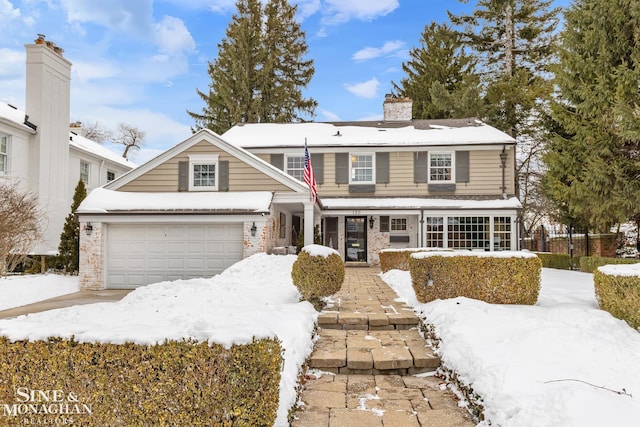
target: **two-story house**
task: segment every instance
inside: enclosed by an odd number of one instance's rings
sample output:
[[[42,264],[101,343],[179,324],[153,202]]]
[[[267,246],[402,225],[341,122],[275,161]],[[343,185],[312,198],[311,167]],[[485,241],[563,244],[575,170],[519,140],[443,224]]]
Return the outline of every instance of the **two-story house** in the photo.
[[[9,104],[0,102],[0,181],[15,185],[22,191],[28,191],[37,196],[41,210],[45,216],[43,238],[33,249],[33,254],[44,255],[57,253],[60,238],[65,218],[70,212],[74,190],[80,178],[89,190],[101,186],[133,169],[134,165],[96,142],[86,139],[69,128],[71,63],[63,55],[62,49],[40,35],[35,43],[26,45],[26,101],[25,112]]]
[[[489,251],[517,249],[519,200],[515,196],[515,141],[509,135],[476,120],[411,120],[411,100],[388,98],[384,101],[385,119],[378,122],[255,124],[237,125],[221,136],[204,129],[127,175],[93,191],[77,211],[82,225],[80,282],[84,289],[129,288],[159,281],[215,275],[233,263],[252,254],[295,245],[296,237],[302,232],[305,244],[312,243],[315,225],[321,227],[323,243],[338,250],[347,263],[377,265],[379,249],[394,247],[434,247]],[[313,203],[303,177],[305,139],[318,185],[318,201]]]

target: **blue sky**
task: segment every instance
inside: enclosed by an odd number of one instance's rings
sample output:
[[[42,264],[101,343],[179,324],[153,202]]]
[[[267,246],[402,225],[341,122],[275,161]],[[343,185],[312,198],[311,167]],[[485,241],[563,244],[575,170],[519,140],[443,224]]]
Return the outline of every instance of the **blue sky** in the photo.
[[[196,88],[206,91],[210,80],[207,73],[207,63],[216,57],[217,49],[235,7],[235,0],[0,0],[0,20],[3,24],[0,40],[0,100],[24,109],[24,44],[32,43],[39,32],[64,49],[64,56],[72,62],[71,121],[96,122],[113,129],[122,121],[147,132],[145,149],[132,158],[139,163],[189,137],[193,122],[185,110],[200,112],[204,104],[195,92]],[[306,34],[310,58],[314,59],[316,72],[305,94],[319,101],[315,121],[381,119],[384,94],[391,90],[391,81],[399,81],[403,76],[401,65],[407,59],[409,50],[417,46],[424,27],[432,21],[446,22],[446,10],[458,13],[471,11],[475,1],[465,4],[451,0],[289,0],[299,7],[299,19]],[[567,4],[569,0],[558,0],[558,4]]]

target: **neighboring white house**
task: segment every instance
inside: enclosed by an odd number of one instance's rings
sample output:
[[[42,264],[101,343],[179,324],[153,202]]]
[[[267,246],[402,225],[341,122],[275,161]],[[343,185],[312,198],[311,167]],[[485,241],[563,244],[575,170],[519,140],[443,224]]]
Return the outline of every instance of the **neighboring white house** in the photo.
[[[26,44],[26,106],[24,112],[14,106],[0,102],[0,180],[7,180],[17,185],[20,189],[37,195],[42,210],[46,215],[43,239],[33,250],[33,254],[44,255],[56,253],[65,218],[70,211],[74,191],[79,179],[83,179],[88,190],[99,187],[133,169],[135,165],[97,143],[70,131],[70,80],[71,62],[62,56],[63,50],[40,35],[34,44]]]

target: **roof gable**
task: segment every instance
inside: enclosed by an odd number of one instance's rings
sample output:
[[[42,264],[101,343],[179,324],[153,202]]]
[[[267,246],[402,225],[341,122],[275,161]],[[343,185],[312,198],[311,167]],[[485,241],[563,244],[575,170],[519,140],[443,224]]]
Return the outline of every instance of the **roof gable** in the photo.
[[[302,193],[308,192],[306,185],[277,168],[240,147],[232,145],[213,132],[207,129],[201,129],[190,137],[166,151],[144,164],[106,185],[105,188],[113,190],[117,190],[141,177],[164,163],[185,152],[196,145],[204,141],[232,156],[285,186],[295,192]]]

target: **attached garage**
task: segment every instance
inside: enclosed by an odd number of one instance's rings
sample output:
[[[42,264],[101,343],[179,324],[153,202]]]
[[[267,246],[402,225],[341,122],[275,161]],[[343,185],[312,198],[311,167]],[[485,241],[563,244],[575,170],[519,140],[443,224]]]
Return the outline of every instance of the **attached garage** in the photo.
[[[110,224],[106,229],[106,287],[112,289],[130,289],[156,282],[214,276],[243,258],[243,223],[217,223],[215,224]]]

